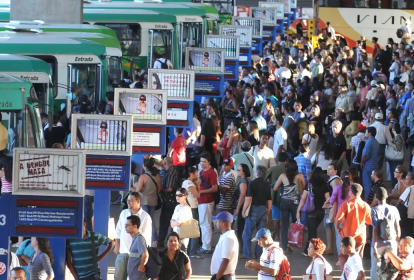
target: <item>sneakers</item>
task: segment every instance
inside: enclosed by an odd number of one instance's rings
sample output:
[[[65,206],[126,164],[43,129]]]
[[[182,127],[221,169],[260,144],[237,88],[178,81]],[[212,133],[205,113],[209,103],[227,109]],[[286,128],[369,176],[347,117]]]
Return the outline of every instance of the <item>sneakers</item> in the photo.
[[[197,254],[211,254],[211,250],[206,250],[201,247],[197,250]]]

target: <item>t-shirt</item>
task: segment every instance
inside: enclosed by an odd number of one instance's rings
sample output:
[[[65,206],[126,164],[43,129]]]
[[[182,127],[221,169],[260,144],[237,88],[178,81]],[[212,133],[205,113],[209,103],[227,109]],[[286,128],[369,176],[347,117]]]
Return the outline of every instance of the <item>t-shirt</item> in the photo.
[[[248,197],[252,197],[252,206],[265,206],[267,205],[267,201],[272,199],[271,196],[271,187],[269,183],[267,182],[262,178],[256,178],[256,179],[250,182],[248,186],[246,196]]]
[[[373,231],[376,229],[373,227],[378,227],[380,226],[379,222],[383,219],[384,219],[384,215],[393,222],[399,222],[400,220],[400,215],[398,209],[394,206],[386,204],[385,205],[381,204],[379,204],[371,209],[371,217],[372,219]],[[389,240],[385,240],[380,237],[380,234],[378,234],[377,247],[378,248],[386,246],[392,246],[392,248],[397,248],[397,243],[395,239]],[[374,235],[374,232],[371,234]],[[372,245],[373,247],[373,243],[372,241]]]
[[[227,210],[231,209],[230,202],[231,200],[236,187],[235,183],[236,179],[232,171],[231,171],[227,173],[223,173],[219,181],[219,183],[220,187],[228,189],[226,193],[224,194],[220,194],[219,209]]]
[[[186,162],[186,139],[182,136],[178,136],[177,138],[172,141],[171,146],[174,150],[173,155],[173,165],[176,166],[185,166]]]
[[[356,280],[359,273],[359,272],[364,270],[362,264],[362,260],[358,253],[356,253],[352,256],[348,257],[347,261],[345,264],[343,272],[341,278],[341,280]]]
[[[258,146],[256,147],[252,147],[251,152],[254,158],[254,166],[256,167],[260,165],[265,167],[266,168],[277,165],[275,163],[273,152],[273,151],[267,147],[261,148]]]
[[[217,274],[222,262],[223,258],[229,259],[229,263],[226,269],[223,274],[225,275],[230,274],[234,274],[237,266],[239,251],[239,243],[236,235],[234,230],[229,230],[222,234],[221,235],[218,242],[216,246],[212,257],[210,269],[211,275]]]
[[[334,158],[335,160],[339,159],[342,153],[345,152],[346,152],[346,141],[343,134],[339,134],[335,138],[331,132],[328,137],[328,143],[332,145],[331,146],[334,152]]]
[[[278,150],[280,146],[283,146],[282,150],[283,152],[283,149],[287,150],[287,134],[283,127],[280,127],[280,128],[276,130],[274,137],[274,143],[273,148],[274,158],[276,158],[278,153]]]
[[[325,194],[330,192],[329,191],[327,185],[323,183],[321,184],[312,184],[310,181],[309,184],[306,185],[305,190],[309,192],[310,192],[311,190],[314,195],[314,203],[315,209],[322,209],[322,205],[323,206],[326,199],[325,198]]]
[[[146,252],[147,252],[147,248],[146,244],[145,239],[142,235],[138,234],[133,240],[130,248],[130,252],[127,266],[127,270],[129,279],[139,280],[143,280],[148,279],[145,272],[142,272],[138,271],[138,266],[140,265],[141,261],[141,255]]]
[[[181,204],[180,204],[175,207],[175,209],[173,215],[171,219],[176,221],[180,223],[182,223],[186,221],[192,220],[193,218],[192,214],[191,207],[187,205],[182,206]],[[174,232],[178,232],[178,227],[174,227],[173,230]]]
[[[188,194],[187,199],[189,203],[191,208],[196,208],[198,207],[198,203],[197,198],[195,198],[189,189],[192,185],[195,189],[196,188],[195,184],[190,180],[185,180],[182,184],[182,188],[184,188],[186,189]]]
[[[218,185],[217,180],[217,175],[214,169],[210,168],[206,171],[202,170],[201,172],[200,170],[200,177],[202,176],[205,183],[204,185],[203,182],[200,186],[200,190],[206,190],[210,188],[214,185]],[[201,194],[199,198],[198,199],[198,203],[201,204],[211,203],[215,201],[214,200],[213,193],[208,193],[204,194]]]
[[[22,243],[18,248],[16,252],[16,255],[21,256],[19,255],[24,255],[30,258],[30,260],[35,252],[35,250],[32,246],[31,248],[31,240],[29,239],[22,242]],[[28,271],[27,266],[21,266],[25,271],[27,280],[30,280],[30,275]]]
[[[262,253],[260,257],[260,265],[264,266],[265,267],[271,268],[276,270],[276,275],[278,274],[282,260],[284,259],[283,251],[279,248],[277,244],[275,243],[266,248],[264,248]],[[261,270],[260,270],[258,274],[258,280],[274,280],[276,276],[273,276]],[[270,250],[271,252],[270,257],[269,254]]]
[[[360,132],[358,134],[352,137],[350,144],[351,147],[354,147],[355,151],[355,156],[353,159],[353,163],[355,164],[359,164],[361,163],[356,160],[358,154],[359,146],[361,142],[362,141],[366,142],[366,137],[364,133]]]

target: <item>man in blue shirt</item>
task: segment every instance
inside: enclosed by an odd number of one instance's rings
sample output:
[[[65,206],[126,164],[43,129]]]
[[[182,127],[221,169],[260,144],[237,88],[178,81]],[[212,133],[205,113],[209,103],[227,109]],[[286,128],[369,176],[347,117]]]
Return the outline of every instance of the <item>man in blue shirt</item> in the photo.
[[[371,177],[372,171],[378,168],[380,144],[375,138],[376,134],[376,128],[371,126],[367,128],[367,140],[362,153],[361,163],[362,175],[362,181],[364,188],[364,196],[366,201],[370,192],[372,185]]]
[[[261,115],[261,110],[259,106],[253,106],[250,111],[250,114],[252,118],[251,120],[257,122],[259,131],[262,132],[266,130],[267,130],[267,125],[266,121]]]
[[[273,107],[273,108],[277,108],[278,106],[278,100],[274,95],[274,91],[272,87],[268,86],[266,86],[264,90],[264,100],[269,99],[271,100]],[[266,102],[263,102],[262,109],[263,111],[265,108],[265,106]]]
[[[306,184],[308,184],[308,180],[310,179],[312,170],[311,162],[308,156],[309,150],[309,146],[306,144],[300,144],[299,149],[300,154],[296,157],[293,159],[297,162],[298,168],[298,172],[302,174],[303,174],[304,178]]]

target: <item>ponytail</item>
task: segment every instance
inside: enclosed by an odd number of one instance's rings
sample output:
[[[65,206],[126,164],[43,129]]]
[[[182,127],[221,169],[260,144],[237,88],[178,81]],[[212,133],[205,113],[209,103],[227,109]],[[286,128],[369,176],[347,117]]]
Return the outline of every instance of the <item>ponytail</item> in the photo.
[[[349,192],[350,188],[350,178],[349,180],[350,175],[349,171],[345,171],[341,174],[342,184],[342,190],[341,199],[344,200],[348,197]]]

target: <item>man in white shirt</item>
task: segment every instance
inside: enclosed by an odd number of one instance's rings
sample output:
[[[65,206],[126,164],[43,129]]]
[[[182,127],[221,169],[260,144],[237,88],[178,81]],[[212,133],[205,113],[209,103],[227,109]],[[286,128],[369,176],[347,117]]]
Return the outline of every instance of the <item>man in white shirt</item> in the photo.
[[[331,37],[329,37],[333,40],[334,40],[336,36],[335,35],[335,30],[330,24],[330,22],[327,22],[327,26],[326,30],[327,28],[327,33],[330,33]]]
[[[266,228],[258,229],[256,236],[250,241],[254,242],[258,242],[258,245],[262,247],[263,251],[260,257],[260,263],[254,260],[249,260],[245,266],[247,269],[254,270],[258,271],[258,280],[274,280],[278,274],[280,269],[281,263],[285,257],[282,250],[279,247],[279,243],[273,241],[270,230]]]
[[[250,84],[252,86],[254,81],[253,80],[249,75],[249,72],[247,68],[244,68],[242,72],[242,80],[246,83]]]
[[[273,151],[269,148],[267,146],[269,140],[269,136],[267,132],[261,135],[260,144],[257,146],[252,147],[250,151],[254,158],[254,170],[256,170],[256,167],[260,165],[265,167],[266,169],[272,166],[276,165],[274,158]]]
[[[282,116],[275,116],[276,124],[276,131],[274,135],[274,141],[273,148],[274,158],[277,159],[277,155],[284,150],[286,151],[287,149],[287,134],[283,127],[282,126],[284,120]]]
[[[375,116],[375,120],[373,124],[369,127],[375,127],[377,132],[375,138],[378,142],[380,144],[379,155],[379,159],[378,168],[382,168],[383,163],[384,161],[386,144],[392,143],[392,139],[389,128],[382,123],[384,118],[382,113],[376,113]]]
[[[167,68],[164,67],[164,69],[173,69],[173,66],[171,62],[166,57],[165,59],[165,54],[161,54],[159,58],[155,60],[153,69],[154,68],[157,69],[163,69],[163,65],[167,64],[166,65]]]
[[[213,274],[212,280],[218,279],[225,280],[235,279],[235,271],[237,266],[239,250],[239,245],[237,237],[234,231],[231,227],[233,221],[233,217],[230,213],[226,212],[220,212],[217,216],[213,216],[211,219],[215,222],[217,229],[222,233],[216,246],[212,258],[210,269],[212,276]]]
[[[412,30],[410,26],[411,24],[411,20],[407,18],[405,22],[405,24],[401,29],[403,32],[403,36],[401,38],[401,42],[403,42],[407,44],[410,44],[410,40],[412,32]]]
[[[127,280],[127,268],[131,244],[132,244],[132,239],[131,235],[126,232],[125,226],[127,222],[127,217],[134,215],[139,216],[141,223],[139,228],[139,232],[143,235],[147,244],[150,245],[151,243],[152,229],[152,220],[149,214],[142,209],[140,204],[141,196],[138,192],[131,192],[127,199],[128,209],[123,210],[120,215],[116,228],[116,242],[114,252],[117,255],[115,263],[115,274],[114,278],[117,280]]]
[[[343,272],[341,276],[341,280],[361,280],[365,279],[365,272],[362,264],[362,260],[358,253],[356,252],[355,247],[356,243],[354,237],[344,237],[341,242],[341,250],[344,255],[348,255],[347,263],[346,261]]]

